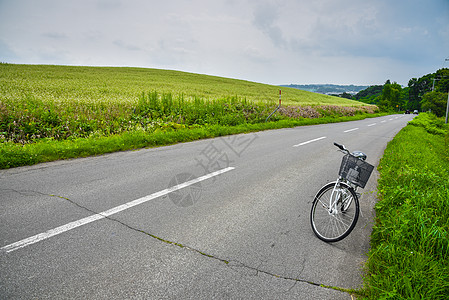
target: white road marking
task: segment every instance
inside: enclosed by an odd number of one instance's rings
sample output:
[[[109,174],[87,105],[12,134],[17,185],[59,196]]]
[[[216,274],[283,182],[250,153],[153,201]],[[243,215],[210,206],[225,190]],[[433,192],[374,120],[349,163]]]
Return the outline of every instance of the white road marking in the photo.
[[[387,122],[388,121],[384,120],[382,121],[380,122],[383,123]]]
[[[320,140],[327,138],[325,137],[320,137],[318,138],[304,142],[301,143],[296,145],[293,145],[293,147],[296,147],[304,145]]]
[[[376,123],[372,123],[372,124],[367,125],[368,127],[376,125]]]
[[[163,190],[129,202],[97,214],[72,222],[33,236],[3,247],[0,250],[8,253],[30,245],[41,241],[65,232],[87,224],[107,217],[143,203],[147,202],[165,195],[197,183],[211,178],[232,170],[236,168],[232,167],[229,167],[224,169],[208,174]]]
[[[350,129],[343,132],[345,133],[353,131],[360,129],[358,128],[352,128],[354,129]]]

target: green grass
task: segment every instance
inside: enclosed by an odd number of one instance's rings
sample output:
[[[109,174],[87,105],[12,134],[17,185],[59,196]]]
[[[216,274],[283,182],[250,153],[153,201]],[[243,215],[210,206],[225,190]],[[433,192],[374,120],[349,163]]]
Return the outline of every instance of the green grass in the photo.
[[[246,123],[234,126],[210,125],[191,128],[174,128],[169,126],[150,133],[141,128],[136,130],[106,136],[94,134],[84,138],[73,138],[59,141],[52,139],[44,139],[31,143],[25,143],[3,142],[0,146],[0,169],[16,167],[63,159],[76,158],[147,147],[154,147],[166,145],[234,134],[245,133],[272,129],[289,128],[297,126],[310,125],[358,120],[368,117],[374,117],[380,114],[374,114],[372,115],[359,115],[335,118],[336,117],[327,117],[311,119],[304,118],[300,119],[286,119],[273,122],[250,124]]]
[[[380,201],[375,205],[376,219],[371,238],[371,248],[367,265],[368,273],[365,279],[367,297],[371,299],[447,299],[449,292],[449,127],[440,120],[428,114],[420,114],[389,143],[379,166],[380,176],[378,186]]]
[[[0,64],[0,168],[7,168],[60,159],[71,158],[146,147],[165,145],[198,139],[259,130],[360,119],[377,114],[377,107],[365,105],[359,102],[287,88],[283,89],[283,106],[265,123],[266,119],[277,105],[279,87],[231,79],[173,71],[132,68],[111,68],[21,65]],[[285,102],[293,104],[286,106]]]
[[[99,103],[135,103],[142,93],[155,90],[162,94],[183,95],[186,100],[201,98],[208,100],[236,97],[257,103],[263,103],[278,104],[280,87],[241,80],[175,71],[143,68],[107,67],[88,67],[66,66],[0,64],[0,94],[3,99],[17,99],[29,94],[42,99],[71,104],[72,102]],[[362,106],[367,104],[356,101],[282,87],[282,100],[285,105],[323,105]]]

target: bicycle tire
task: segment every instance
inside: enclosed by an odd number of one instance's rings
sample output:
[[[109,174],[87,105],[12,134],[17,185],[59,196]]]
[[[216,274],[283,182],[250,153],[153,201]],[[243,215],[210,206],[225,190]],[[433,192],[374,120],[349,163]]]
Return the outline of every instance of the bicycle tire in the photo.
[[[341,182],[339,183],[339,187],[342,197],[339,197],[338,203],[336,206],[337,209],[329,209],[330,198],[333,190],[337,182],[331,182],[321,188],[314,198],[311,209],[310,218],[312,229],[316,236],[320,239],[326,242],[336,242],[341,240],[348,236],[354,228],[357,222],[359,214],[359,200],[353,188],[346,184]]]

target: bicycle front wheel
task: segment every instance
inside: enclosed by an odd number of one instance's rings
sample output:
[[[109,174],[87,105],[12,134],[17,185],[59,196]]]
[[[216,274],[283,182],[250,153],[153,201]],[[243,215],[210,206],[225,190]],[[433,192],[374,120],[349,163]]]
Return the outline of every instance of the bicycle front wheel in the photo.
[[[312,228],[317,237],[326,242],[334,242],[339,241],[346,237],[354,228],[358,219],[359,213],[359,201],[354,189],[343,183],[332,182],[322,187],[315,197],[312,206],[310,218]]]

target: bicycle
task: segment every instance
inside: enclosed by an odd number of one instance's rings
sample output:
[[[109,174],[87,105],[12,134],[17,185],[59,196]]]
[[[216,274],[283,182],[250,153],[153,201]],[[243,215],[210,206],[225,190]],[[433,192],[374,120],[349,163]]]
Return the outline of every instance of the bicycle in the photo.
[[[367,157],[365,153],[358,151],[351,152],[342,145],[334,143],[345,155],[342,160],[337,181],[331,182],[323,186],[316,195],[313,201],[310,216],[311,225],[314,233],[320,239],[326,242],[336,242],[341,240],[348,236],[354,228],[358,220],[360,208],[359,203],[360,193],[356,192],[358,188],[364,188],[371,174],[374,167],[365,161]]]

